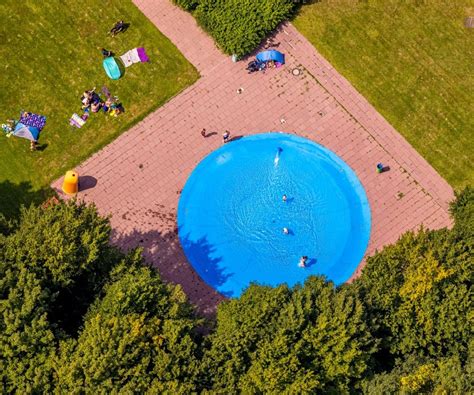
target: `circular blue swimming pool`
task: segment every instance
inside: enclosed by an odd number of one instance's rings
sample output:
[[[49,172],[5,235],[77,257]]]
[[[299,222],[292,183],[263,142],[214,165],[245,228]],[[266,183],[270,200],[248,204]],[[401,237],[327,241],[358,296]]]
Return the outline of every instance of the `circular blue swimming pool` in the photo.
[[[203,159],[191,174],[181,194],[178,210],[179,238],[188,260],[204,281],[226,296],[238,296],[252,282],[267,285],[287,284],[292,286],[311,275],[324,275],[338,285],[347,281],[355,270],[363,257],[369,240],[371,219],[368,201],[362,185],[350,167],[333,152],[307,139],[281,133],[267,133],[247,137],[227,143]],[[307,256],[306,267],[298,267],[300,256]]]

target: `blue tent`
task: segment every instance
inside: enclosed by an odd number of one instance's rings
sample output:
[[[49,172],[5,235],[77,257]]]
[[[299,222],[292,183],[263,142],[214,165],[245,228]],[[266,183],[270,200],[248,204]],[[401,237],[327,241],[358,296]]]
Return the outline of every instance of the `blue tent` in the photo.
[[[285,59],[284,54],[276,50],[267,50],[262,52],[261,52],[256,55],[256,59],[260,62],[274,61],[283,64],[285,63]]]
[[[113,57],[108,57],[103,60],[103,66],[109,78],[113,80],[115,80],[119,79],[122,75],[118,61]]]
[[[18,122],[13,133],[14,136],[19,137],[25,138],[32,141],[37,141],[39,137],[40,132],[38,128],[30,126],[24,125],[25,124]]]

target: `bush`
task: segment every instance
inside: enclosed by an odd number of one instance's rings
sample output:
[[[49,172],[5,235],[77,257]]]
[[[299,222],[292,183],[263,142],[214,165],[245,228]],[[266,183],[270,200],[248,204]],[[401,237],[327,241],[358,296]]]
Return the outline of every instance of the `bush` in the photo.
[[[431,393],[436,394],[452,394],[473,393],[474,387],[471,379],[472,375],[472,367],[469,363],[463,364],[457,356],[435,360],[422,357],[411,355],[403,359],[400,359],[391,371],[379,373],[362,382],[362,393],[367,395],[386,394],[413,394],[418,393],[427,394]]]
[[[111,282],[104,287],[104,296],[96,300],[85,316],[83,329],[77,339],[62,344],[57,373],[57,393],[161,393],[184,394],[195,393],[197,389],[194,383],[194,378],[199,368],[196,352],[198,345],[194,340],[193,330],[199,322],[193,318],[192,310],[186,301],[186,296],[179,286],[163,283],[156,271],[152,268],[143,266],[138,253],[132,261],[120,264],[113,270]]]
[[[472,340],[472,294],[474,230],[474,194],[471,188],[466,188],[451,206],[455,224],[453,229],[421,230],[416,234],[409,232],[402,236],[399,241],[368,258],[360,278],[351,284],[359,290],[358,298],[363,301],[371,332],[381,342],[376,357],[376,374],[365,382],[365,392],[369,394],[388,393],[472,393],[468,390],[473,384],[467,379],[472,376],[474,348]]]
[[[195,9],[199,3],[198,0],[173,0],[173,3],[177,5],[187,11],[191,11]]]
[[[247,54],[256,48],[265,37],[269,33],[276,28],[278,24],[289,17],[294,9],[295,3],[291,0],[200,0],[199,4],[195,12],[195,16],[201,26],[212,35],[219,47],[227,54],[235,54],[239,56]]]
[[[22,210],[18,221],[6,221],[0,213],[0,393],[118,393],[121,389],[125,393],[196,393],[194,381],[199,365],[195,355],[198,345],[194,338],[194,329],[201,321],[194,318],[192,308],[187,304],[185,295],[179,286],[163,283],[154,269],[143,265],[139,251],[124,255],[109,245],[110,227],[108,219],[99,216],[95,207],[70,201],[46,208],[32,207]]]
[[[284,285],[274,288],[256,285],[251,285],[239,299],[232,299],[219,305],[215,331],[208,339],[211,345],[203,360],[203,373],[207,374],[207,387],[218,393],[347,393],[368,370],[368,363],[376,347],[367,327],[365,313],[361,302],[349,287],[337,289],[323,278],[309,277],[304,284],[290,289]]]

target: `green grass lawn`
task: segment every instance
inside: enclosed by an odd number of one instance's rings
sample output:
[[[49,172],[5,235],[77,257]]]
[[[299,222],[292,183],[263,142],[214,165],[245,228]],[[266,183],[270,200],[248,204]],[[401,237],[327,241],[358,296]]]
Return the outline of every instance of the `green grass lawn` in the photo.
[[[47,121],[39,140],[44,150],[30,153],[28,140],[14,137],[7,138],[0,131],[0,212],[15,216],[20,203],[39,202],[49,193],[48,184],[67,170],[75,166],[196,80],[199,74],[193,67],[165,36],[128,0],[86,0],[76,1],[68,0],[28,1],[2,0],[0,4],[0,53],[2,61],[0,65],[0,123],[9,118],[18,118],[21,109],[46,115]],[[67,121],[73,113],[82,114],[80,98],[83,91],[95,86],[99,92],[105,84],[113,95],[118,95],[126,112],[116,118],[100,113],[91,115],[85,126],[80,129],[72,129]],[[138,46],[144,46],[152,62],[135,64],[126,69],[125,75],[118,81],[109,80],[103,69],[100,49],[104,47],[119,55]],[[131,24],[129,29],[113,38],[106,34],[119,18]]]
[[[337,1],[322,0],[302,7],[293,23],[334,66],[337,70],[349,80],[375,107],[453,187],[460,188],[473,182],[474,176],[473,158],[474,145],[474,29],[464,28],[464,18],[469,15],[474,16],[474,1],[423,0]]]

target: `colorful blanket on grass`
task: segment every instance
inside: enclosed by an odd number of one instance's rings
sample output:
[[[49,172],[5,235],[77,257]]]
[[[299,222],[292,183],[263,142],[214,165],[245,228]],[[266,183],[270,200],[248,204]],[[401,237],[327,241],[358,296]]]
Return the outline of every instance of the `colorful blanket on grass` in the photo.
[[[75,127],[80,128],[84,125],[86,121],[77,114],[75,112],[70,119],[69,121],[70,125]]]
[[[44,128],[46,120],[46,117],[38,114],[23,111],[20,116],[19,123],[21,123],[24,125],[37,128],[40,131]]]
[[[140,47],[141,48],[135,48],[131,50],[130,50],[121,56],[120,57],[125,66],[125,67],[129,67],[131,65],[135,63],[142,62],[148,62],[149,60],[144,48]]]

